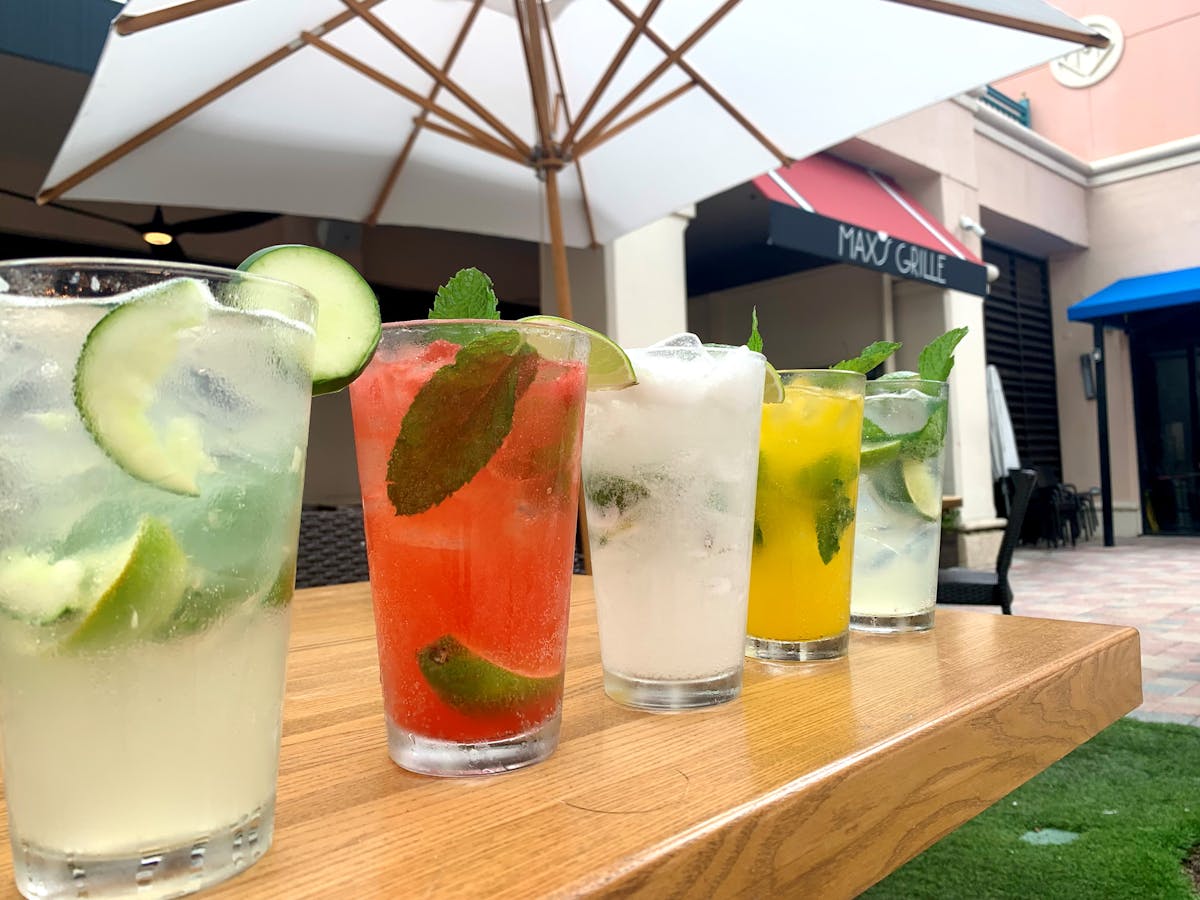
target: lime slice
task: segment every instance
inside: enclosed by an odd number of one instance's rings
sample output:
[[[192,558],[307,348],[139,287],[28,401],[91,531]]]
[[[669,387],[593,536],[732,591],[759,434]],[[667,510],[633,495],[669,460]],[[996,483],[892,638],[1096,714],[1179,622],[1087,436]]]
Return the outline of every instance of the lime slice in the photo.
[[[763,403],[780,403],[784,401],[785,393],[781,377],[776,369],[769,363],[767,363],[763,399]]]
[[[313,371],[313,395],[336,392],[354,381],[370,362],[381,336],[381,317],[377,299],[371,287],[353,266],[335,254],[319,248],[303,245],[278,245],[258,251],[241,263],[239,270],[296,284],[313,295],[318,304],[315,357]]]
[[[923,518],[932,521],[940,519],[942,507],[941,485],[934,477],[929,465],[921,460],[904,460],[902,469],[902,473],[906,491],[909,499]]]
[[[110,551],[94,571],[94,583],[99,590],[99,596],[79,624],[64,640],[64,646],[74,648],[105,646],[158,633],[181,601],[188,583],[188,559],[167,524],[157,518],[147,517],[142,520],[134,537]]]
[[[80,416],[98,446],[129,475],[174,493],[197,496],[196,475],[216,468],[203,449],[198,421],[189,417],[174,418],[159,433],[146,415],[156,395],[157,384],[177,356],[182,333],[204,323],[216,304],[206,286],[193,278],[180,278],[158,284],[108,312],[89,332],[76,365],[73,394]]]
[[[861,452],[860,463],[862,467],[872,467],[890,461],[898,456],[903,445],[901,439],[894,439],[880,442],[864,443]]]
[[[529,703],[546,699],[561,690],[562,675],[539,677],[524,675],[502,667],[474,652],[452,635],[444,635],[417,652],[418,667],[432,689],[445,704],[467,715],[483,715],[517,709]]]
[[[587,334],[590,340],[587,390],[614,390],[634,386],[637,382],[636,375],[627,354],[620,346],[601,333],[565,318],[548,315],[534,315],[518,320],[525,323],[557,325]]]

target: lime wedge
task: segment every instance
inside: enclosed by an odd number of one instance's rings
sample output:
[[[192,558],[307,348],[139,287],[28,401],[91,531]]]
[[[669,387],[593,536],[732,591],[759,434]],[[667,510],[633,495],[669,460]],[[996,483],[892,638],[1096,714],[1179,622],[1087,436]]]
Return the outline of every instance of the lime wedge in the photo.
[[[203,450],[198,422],[189,416],[172,419],[160,433],[147,416],[157,391],[157,385],[177,356],[182,333],[204,323],[216,304],[206,286],[193,278],[180,278],[158,284],[108,312],[89,332],[76,365],[73,394],[78,412],[97,445],[129,475],[174,493],[193,496],[199,493],[195,478],[202,471],[212,471],[215,466]]]
[[[518,320],[525,323],[557,325],[585,333],[591,339],[588,365],[588,390],[614,390],[633,386],[638,382],[629,358],[622,348],[602,333],[564,318],[548,315],[534,315]]]
[[[763,403],[780,403],[784,401],[785,393],[781,377],[776,369],[769,363],[767,363],[764,388]]]
[[[238,266],[239,270],[289,282],[307,290],[318,302],[315,356],[313,370],[313,395],[335,392],[345,387],[358,377],[370,361],[381,337],[381,317],[377,299],[370,286],[354,267],[333,252],[305,245],[278,245],[255,252]]]
[[[113,549],[97,567],[93,577],[100,594],[77,627],[65,638],[63,646],[71,648],[89,648],[132,640],[144,635],[155,635],[176,609],[188,585],[188,559],[167,524],[157,518],[145,517],[133,538]]]
[[[445,704],[467,715],[480,715],[513,710],[531,702],[547,699],[561,689],[562,675],[539,677],[524,675],[502,667],[472,651],[452,635],[444,635],[417,652],[418,667],[429,685]]]
[[[860,463],[862,467],[872,467],[891,460],[898,456],[903,445],[901,439],[894,439],[879,442],[863,443],[861,452]]]
[[[941,485],[934,477],[929,465],[924,460],[909,460],[903,462],[902,473],[906,491],[913,505],[923,518],[931,521],[940,520],[942,509]]]

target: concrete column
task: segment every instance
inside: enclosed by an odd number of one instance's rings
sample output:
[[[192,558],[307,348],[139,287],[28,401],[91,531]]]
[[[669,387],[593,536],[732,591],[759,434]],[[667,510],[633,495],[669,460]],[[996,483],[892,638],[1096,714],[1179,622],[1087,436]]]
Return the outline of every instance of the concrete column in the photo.
[[[581,323],[600,330],[621,344],[630,347],[645,346],[670,335],[687,330],[687,294],[684,246],[684,232],[694,213],[694,208],[688,208],[645,226],[600,248],[568,251],[574,318]],[[553,281],[548,248],[543,248],[541,260],[542,298],[551,298]],[[543,300],[543,312],[553,313],[552,301]]]

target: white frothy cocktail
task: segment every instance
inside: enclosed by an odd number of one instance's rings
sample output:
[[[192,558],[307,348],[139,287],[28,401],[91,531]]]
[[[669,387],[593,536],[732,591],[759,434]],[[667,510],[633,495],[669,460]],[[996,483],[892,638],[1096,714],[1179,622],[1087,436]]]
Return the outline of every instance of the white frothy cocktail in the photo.
[[[693,336],[682,336],[647,349],[628,351],[639,383],[619,392],[590,391],[585,421],[582,467],[603,666],[607,692],[621,703],[650,708],[701,706],[730,699],[740,692],[765,360],[744,347],[705,347]]]

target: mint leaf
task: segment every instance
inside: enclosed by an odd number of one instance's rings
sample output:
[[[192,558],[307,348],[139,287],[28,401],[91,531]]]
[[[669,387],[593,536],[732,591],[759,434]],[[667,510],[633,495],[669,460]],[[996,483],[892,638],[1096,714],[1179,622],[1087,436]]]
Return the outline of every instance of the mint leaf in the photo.
[[[437,505],[470,481],[490,460],[511,430],[515,403],[533,380],[537,365],[537,352],[515,331],[501,331],[476,338],[459,351],[453,363],[438,370],[418,391],[402,422],[387,467],[387,491],[397,515],[414,515]]]
[[[948,379],[954,364],[953,351],[969,330],[965,327],[960,327],[949,331],[930,342],[919,354],[918,367],[920,378],[924,380],[944,382]]]
[[[756,307],[752,307],[752,323],[750,335],[745,345],[752,351],[762,353],[763,349],[763,342],[758,330],[758,322],[757,318]]]
[[[894,439],[894,436],[889,433],[870,419],[864,418],[862,436],[864,442],[879,442]]]
[[[491,279],[477,268],[467,268],[459,271],[444,285],[438,289],[432,309],[429,314],[429,319],[500,319],[498,300],[494,292]]]
[[[831,369],[856,372],[866,374],[892,356],[902,346],[901,342],[877,341],[864,348],[856,358],[842,361],[830,367]]]
[[[925,459],[935,456],[940,452],[944,443],[948,418],[948,410],[946,402],[938,402],[934,408],[925,424],[919,431],[902,436],[900,454],[905,457],[918,460]]]
[[[649,495],[649,490],[641,483],[619,476],[601,473],[590,475],[585,481],[584,490],[587,500],[593,505],[602,509],[616,507],[619,513],[624,513]]]
[[[846,483],[839,479],[830,483],[830,492],[824,501],[817,505],[815,525],[818,545],[818,551],[823,563],[827,565],[840,551],[842,538],[847,528],[853,523],[855,516],[855,506],[850,498]]]

